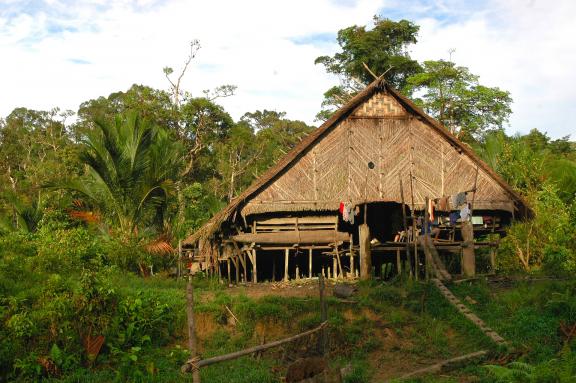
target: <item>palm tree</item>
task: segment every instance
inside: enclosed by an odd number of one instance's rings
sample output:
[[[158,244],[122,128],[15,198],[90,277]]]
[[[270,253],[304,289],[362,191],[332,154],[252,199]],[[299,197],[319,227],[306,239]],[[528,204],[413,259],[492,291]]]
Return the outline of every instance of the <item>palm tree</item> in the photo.
[[[138,237],[139,231],[155,228],[156,232],[161,231],[165,222],[165,214],[170,199],[174,193],[176,179],[180,165],[180,147],[166,131],[141,118],[136,112],[129,112],[124,115],[117,115],[113,121],[99,120],[95,121],[95,129],[89,132],[83,142],[84,148],[79,159],[86,165],[86,174],[81,178],[67,186],[82,194],[90,204],[99,210],[109,223],[116,227],[120,235],[127,239]]]

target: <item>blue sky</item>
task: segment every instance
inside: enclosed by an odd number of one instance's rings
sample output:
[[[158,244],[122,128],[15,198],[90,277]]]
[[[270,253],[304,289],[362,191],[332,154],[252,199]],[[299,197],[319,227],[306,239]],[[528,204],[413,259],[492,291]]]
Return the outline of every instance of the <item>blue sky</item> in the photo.
[[[410,52],[418,60],[448,58],[451,49],[453,60],[480,77],[481,83],[510,91],[514,101],[508,133],[525,132],[537,127],[555,138],[570,134],[576,139],[576,127],[569,119],[576,111],[576,47],[572,40],[576,30],[572,15],[576,13],[576,2],[569,0],[544,1],[540,0],[415,0],[397,0],[235,1],[214,0],[207,2],[184,0],[94,0],[84,1],[62,0],[3,0],[0,4],[0,51],[3,59],[0,74],[0,116],[5,116],[17,106],[46,110],[55,107],[76,110],[81,102],[129,88],[134,82],[168,90],[168,84],[162,72],[163,66],[171,66],[177,71],[182,67],[191,39],[199,39],[202,47],[184,79],[183,86],[194,95],[223,84],[238,85],[237,95],[220,101],[236,119],[246,112],[264,108],[286,111],[288,117],[312,123],[321,103],[323,92],[338,81],[313,62],[317,56],[334,54],[338,49],[335,39],[338,30],[353,25],[369,25],[376,14],[394,19],[406,18],[420,25],[419,41]]]

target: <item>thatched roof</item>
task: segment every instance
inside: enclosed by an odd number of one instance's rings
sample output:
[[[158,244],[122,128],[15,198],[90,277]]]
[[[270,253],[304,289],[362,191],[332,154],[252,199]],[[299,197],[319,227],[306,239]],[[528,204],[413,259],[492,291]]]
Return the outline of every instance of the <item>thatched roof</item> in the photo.
[[[379,78],[354,97],[344,106],[334,113],[332,117],[306,137],[292,150],[261,176],[249,187],[201,228],[185,240],[184,244],[190,245],[201,239],[209,238],[219,231],[223,222],[232,219],[235,214],[250,214],[268,211],[336,210],[338,201],[304,201],[296,204],[283,201],[271,201],[274,206],[260,207],[256,202],[248,204],[256,196],[268,187],[300,159],[329,131],[355,113],[362,104],[378,92],[385,92],[393,97],[407,113],[417,118],[433,130],[460,153],[464,154],[495,184],[503,189],[509,199],[506,203],[513,205],[527,213],[529,210],[521,196],[510,187],[506,182],[475,154],[471,148],[457,139],[449,130],[418,107],[411,101],[387,84],[383,79]],[[491,206],[488,200],[486,207],[487,210]]]

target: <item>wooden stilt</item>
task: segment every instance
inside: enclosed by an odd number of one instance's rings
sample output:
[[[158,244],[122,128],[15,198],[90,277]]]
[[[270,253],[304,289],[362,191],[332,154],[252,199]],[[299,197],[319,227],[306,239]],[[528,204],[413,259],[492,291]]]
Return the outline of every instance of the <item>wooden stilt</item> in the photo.
[[[497,250],[495,245],[490,247],[490,272],[491,274],[495,274],[496,272],[496,254]]]
[[[402,272],[401,262],[401,258],[400,251],[399,248],[396,252],[396,267],[398,276],[400,276]]]
[[[336,279],[338,278],[338,269],[337,260],[336,256],[333,255],[333,269],[332,267],[333,273],[333,278]]]
[[[252,252],[253,273],[253,283],[257,283],[258,282],[257,275],[257,254],[256,249],[253,249]]]
[[[231,261],[229,257],[227,260],[227,275],[228,283],[231,284]]]
[[[414,266],[415,280],[418,281],[419,279],[419,275],[420,271],[419,264],[418,245],[416,239],[416,237],[414,237]]]
[[[272,276],[271,280],[274,281],[275,281],[276,271],[276,263],[277,261],[275,255],[272,260],[273,264],[272,265]]]
[[[289,279],[288,273],[289,267],[289,250],[287,247],[285,250],[285,255],[284,274],[284,281],[286,281],[286,283]]]
[[[309,257],[308,262],[309,260],[308,267],[308,277],[311,278],[312,278],[312,259],[313,251],[311,247],[309,250]]]
[[[370,234],[369,227],[366,223],[359,225],[360,251],[360,279],[367,280],[371,278],[372,265],[371,258],[371,253]]]
[[[299,270],[299,266],[300,265],[296,264],[296,280],[299,280],[300,279]]]
[[[350,272],[351,278],[354,278],[355,276],[355,270],[354,257],[353,240],[353,236],[354,235],[350,234],[350,245],[349,249],[350,255]]]
[[[342,266],[340,255],[338,247],[336,247],[336,251],[337,267],[339,271],[338,273],[338,277],[340,278],[344,278],[344,270]]]
[[[241,257],[243,269],[243,282],[246,283],[247,283],[247,269],[246,254],[243,252],[242,251]]]
[[[461,232],[463,240],[462,257],[462,274],[466,277],[471,277],[475,276],[475,258],[473,228],[472,223],[468,221],[469,222],[462,222]]]
[[[235,271],[235,283],[238,284],[240,280],[240,274],[239,261],[237,256],[235,256],[231,258],[234,265]]]

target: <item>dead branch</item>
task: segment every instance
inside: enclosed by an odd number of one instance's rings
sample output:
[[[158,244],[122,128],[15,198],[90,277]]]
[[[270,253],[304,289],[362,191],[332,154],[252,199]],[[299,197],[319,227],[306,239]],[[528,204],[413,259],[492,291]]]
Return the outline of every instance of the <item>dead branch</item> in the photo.
[[[456,366],[474,359],[481,359],[485,357],[489,352],[485,350],[481,350],[476,352],[453,358],[442,361],[428,367],[417,370],[404,375],[398,378],[393,379],[396,380],[402,380],[411,379],[418,376],[437,373],[443,371],[447,371],[448,369],[456,367]]]
[[[299,334],[283,339],[260,345],[243,350],[198,361],[192,359],[186,362],[181,368],[181,372],[190,372],[192,363],[194,363],[198,368],[225,361],[239,358],[240,357],[258,352],[268,349],[280,346],[287,343],[309,336],[321,330],[327,326],[327,320],[317,327]]]

